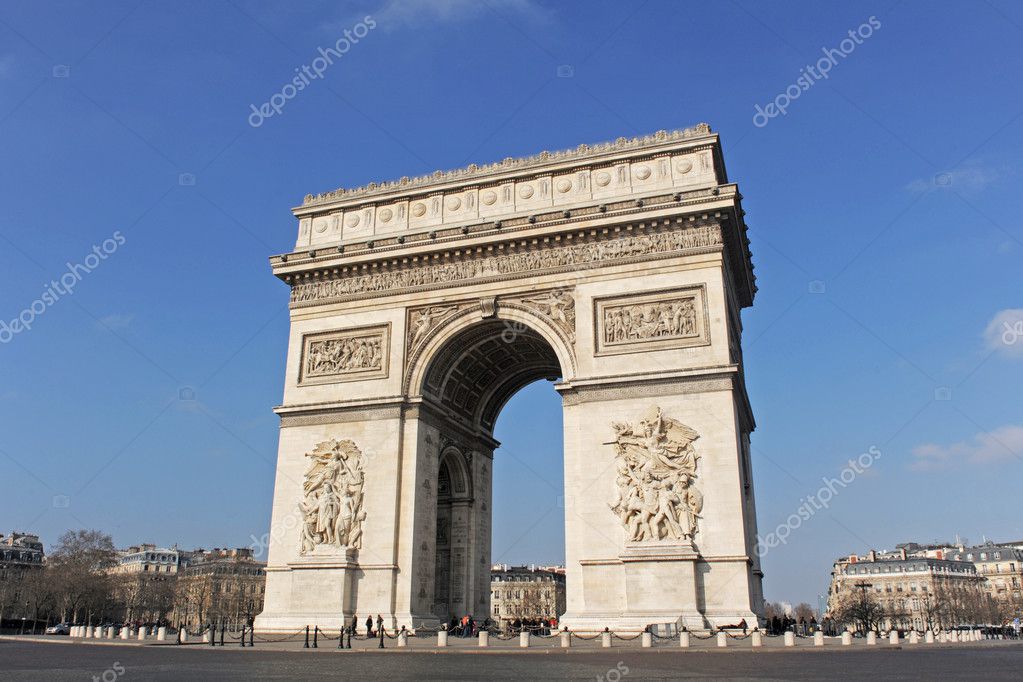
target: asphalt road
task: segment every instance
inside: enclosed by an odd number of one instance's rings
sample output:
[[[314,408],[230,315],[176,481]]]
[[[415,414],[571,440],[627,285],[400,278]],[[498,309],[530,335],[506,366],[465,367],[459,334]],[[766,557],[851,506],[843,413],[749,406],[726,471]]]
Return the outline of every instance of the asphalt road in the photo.
[[[287,651],[193,647],[134,647],[6,641],[0,641],[0,680],[101,680],[108,682],[139,680],[296,680],[315,679],[402,680],[546,680],[583,679],[613,682],[654,679],[867,680],[1019,680],[1023,662],[1023,643],[997,642],[923,649],[785,650],[762,651],[742,650],[703,651],[655,650],[436,653],[389,650],[385,652]]]

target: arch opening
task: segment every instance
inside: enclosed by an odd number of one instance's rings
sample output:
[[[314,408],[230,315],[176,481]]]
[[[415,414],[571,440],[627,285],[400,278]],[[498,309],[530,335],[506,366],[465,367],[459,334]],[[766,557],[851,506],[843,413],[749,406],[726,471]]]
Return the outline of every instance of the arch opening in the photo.
[[[423,400],[435,406],[433,422],[440,441],[435,473],[437,489],[435,514],[434,571],[432,611],[441,623],[472,614],[479,622],[491,615],[492,485],[494,449],[499,445],[492,435],[500,412],[513,395],[528,385],[543,380],[554,382],[562,377],[562,366],[555,348],[539,331],[522,323],[496,319],[476,322],[453,333],[433,354],[423,373],[421,389]]]

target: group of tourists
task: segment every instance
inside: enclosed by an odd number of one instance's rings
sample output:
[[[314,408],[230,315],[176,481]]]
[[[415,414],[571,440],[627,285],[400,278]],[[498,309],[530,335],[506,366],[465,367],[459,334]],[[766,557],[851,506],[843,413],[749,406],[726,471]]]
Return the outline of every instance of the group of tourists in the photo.
[[[767,620],[766,627],[768,635],[780,635],[785,632],[790,631],[800,636],[807,636],[811,635],[820,629],[816,618],[812,616],[809,621],[802,617],[797,620],[787,615],[781,618],[777,616]]]
[[[378,636],[383,629],[383,620],[382,616],[377,614],[375,621],[372,615],[367,616],[365,623],[366,633],[366,638],[371,639]],[[358,636],[359,632],[358,616],[353,615],[349,627],[350,634],[353,636]],[[376,628],[374,631],[374,622]]]

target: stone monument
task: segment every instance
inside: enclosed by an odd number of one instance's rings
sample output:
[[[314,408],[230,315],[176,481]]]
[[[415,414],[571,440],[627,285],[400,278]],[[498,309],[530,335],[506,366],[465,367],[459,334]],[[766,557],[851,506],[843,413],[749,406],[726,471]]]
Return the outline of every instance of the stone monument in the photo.
[[[294,251],[271,258],[273,273],[291,287],[291,323],[274,498],[264,610],[256,620],[257,630],[292,631],[310,624],[335,629],[353,617],[382,614],[387,628],[434,626],[463,614],[490,615],[492,458],[498,447],[492,431],[502,407],[519,388],[540,379],[554,381],[564,408],[564,449],[567,610],[562,623],[574,630],[638,631],[650,624],[670,623],[696,630],[756,618],[763,603],[749,443],[754,423],[744,383],[741,310],[752,304],[756,289],[739,189],[727,179],[718,135],[701,126],[412,178],[307,196],[297,209],[298,237]]]

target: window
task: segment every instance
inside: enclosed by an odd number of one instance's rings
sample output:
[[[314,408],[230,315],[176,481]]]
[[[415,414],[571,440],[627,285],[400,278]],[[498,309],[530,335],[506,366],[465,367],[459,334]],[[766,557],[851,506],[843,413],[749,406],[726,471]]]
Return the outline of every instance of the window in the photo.
[[[496,617],[496,615],[500,615],[500,606],[498,605],[494,605],[493,609],[493,613]]]

